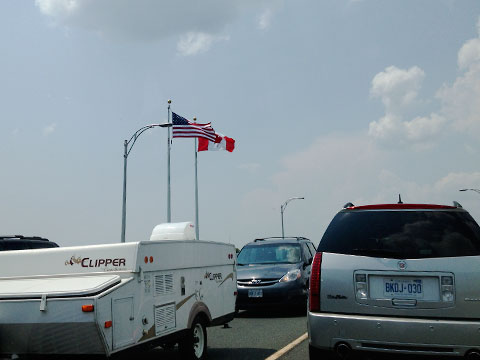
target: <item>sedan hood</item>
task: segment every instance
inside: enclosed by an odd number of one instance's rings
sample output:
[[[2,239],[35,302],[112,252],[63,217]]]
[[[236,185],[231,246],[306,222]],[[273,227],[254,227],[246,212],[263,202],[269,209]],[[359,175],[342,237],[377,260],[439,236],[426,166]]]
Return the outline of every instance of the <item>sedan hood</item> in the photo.
[[[289,271],[295,269],[299,269],[299,264],[285,264],[258,264],[237,266],[237,279],[241,280],[244,279],[279,279]]]

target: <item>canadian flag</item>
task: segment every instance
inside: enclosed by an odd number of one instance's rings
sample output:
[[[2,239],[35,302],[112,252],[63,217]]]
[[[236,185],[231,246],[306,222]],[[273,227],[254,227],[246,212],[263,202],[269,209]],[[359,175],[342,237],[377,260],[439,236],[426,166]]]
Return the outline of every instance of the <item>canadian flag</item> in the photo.
[[[209,151],[226,150],[230,152],[234,151],[235,145],[235,140],[220,133],[216,133],[216,137],[214,142],[210,141],[205,138],[198,137],[198,151]]]

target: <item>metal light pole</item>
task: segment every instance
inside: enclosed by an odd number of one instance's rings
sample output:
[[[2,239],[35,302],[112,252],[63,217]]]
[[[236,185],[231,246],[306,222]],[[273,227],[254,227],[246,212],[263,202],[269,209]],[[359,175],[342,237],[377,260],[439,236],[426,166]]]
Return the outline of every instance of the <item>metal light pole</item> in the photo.
[[[283,215],[286,207],[290,201],[298,199],[304,199],[304,197],[292,197],[285,201],[281,206],[281,216],[282,234],[282,238],[284,238],[284,222]]]
[[[472,191],[476,192],[480,194],[480,189],[461,189],[458,191]]]
[[[170,127],[173,125],[170,123],[165,123],[163,124],[151,124],[143,127],[137,130],[128,141],[126,139],[124,142],[124,169],[123,190],[122,213],[122,219],[121,242],[125,242],[126,218],[126,193],[127,171],[127,159],[135,143],[140,135],[144,132],[154,127]]]

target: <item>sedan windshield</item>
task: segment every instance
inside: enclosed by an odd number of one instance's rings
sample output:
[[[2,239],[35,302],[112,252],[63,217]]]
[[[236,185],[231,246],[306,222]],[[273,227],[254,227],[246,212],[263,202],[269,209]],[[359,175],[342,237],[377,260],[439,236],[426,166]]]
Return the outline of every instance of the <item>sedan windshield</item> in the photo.
[[[238,265],[261,264],[284,263],[297,263],[301,261],[301,257],[300,246],[297,244],[263,244],[259,245],[245,246],[238,255]]]

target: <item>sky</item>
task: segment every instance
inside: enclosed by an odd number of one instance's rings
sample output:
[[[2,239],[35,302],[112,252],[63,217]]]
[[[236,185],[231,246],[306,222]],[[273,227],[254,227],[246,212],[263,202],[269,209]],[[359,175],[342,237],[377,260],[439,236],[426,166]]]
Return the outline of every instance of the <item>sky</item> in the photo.
[[[213,129],[236,140],[235,150],[198,153],[199,239],[233,243],[239,248],[256,238],[281,235],[280,206],[291,197],[305,197],[290,202],[284,212],[285,236],[307,236],[317,245],[333,216],[349,201],[356,205],[397,202],[400,193],[404,203],[460,204],[480,222],[480,194],[473,191],[459,192],[463,188],[480,188],[480,2],[476,0],[202,0],[42,0],[28,1],[6,0],[0,1],[0,167],[0,233],[44,236],[63,246],[118,243],[121,237],[124,141],[147,124],[168,122],[168,99],[174,112],[189,119],[212,123]],[[141,135],[128,157],[126,242],[148,240],[154,226],[167,221],[167,129],[154,127]],[[194,182],[194,139],[173,139],[171,154],[172,222],[195,221]]]

